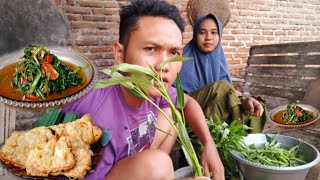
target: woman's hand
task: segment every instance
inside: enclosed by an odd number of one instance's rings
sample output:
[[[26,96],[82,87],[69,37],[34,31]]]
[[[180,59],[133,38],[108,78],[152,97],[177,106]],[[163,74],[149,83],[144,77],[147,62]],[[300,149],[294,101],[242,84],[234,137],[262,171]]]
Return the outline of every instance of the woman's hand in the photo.
[[[261,117],[264,111],[264,109],[262,105],[261,106],[260,102],[255,99],[251,97],[250,97],[246,98],[246,99],[242,101],[242,105],[247,111],[248,109],[249,114],[255,116]]]

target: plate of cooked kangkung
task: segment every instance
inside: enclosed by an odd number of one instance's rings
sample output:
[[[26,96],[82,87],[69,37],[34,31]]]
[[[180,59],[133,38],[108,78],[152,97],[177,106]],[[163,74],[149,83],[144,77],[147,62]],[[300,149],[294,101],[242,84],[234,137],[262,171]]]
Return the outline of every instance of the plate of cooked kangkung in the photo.
[[[93,86],[97,77],[97,72],[91,62],[84,56],[78,53],[59,47],[46,47],[36,44],[31,44],[24,48],[0,58],[0,101],[8,105],[25,108],[42,108],[58,106],[71,102],[81,97],[89,91]]]
[[[310,125],[314,123],[320,119],[319,111],[314,107],[310,105],[305,104],[293,103],[288,103],[290,104],[283,105],[273,109],[270,111],[269,116],[270,120],[274,123],[280,126],[285,127],[302,127]]]

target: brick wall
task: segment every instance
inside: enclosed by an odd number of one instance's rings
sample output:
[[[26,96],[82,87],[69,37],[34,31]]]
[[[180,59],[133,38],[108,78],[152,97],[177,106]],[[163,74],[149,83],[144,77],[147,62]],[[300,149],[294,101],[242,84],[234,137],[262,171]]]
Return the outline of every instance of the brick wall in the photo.
[[[230,68],[231,73],[233,77],[243,78],[244,72],[247,62],[249,50],[252,45],[287,42],[320,40],[320,0],[228,0],[232,16],[223,33],[223,45]],[[68,39],[66,44],[76,51],[85,55],[97,65],[101,67],[114,65],[112,49],[112,43],[118,39],[119,7],[127,2],[127,0],[61,0],[50,0],[57,6],[70,22],[70,30]],[[186,6],[189,0],[168,0],[179,8],[187,22]],[[184,37],[184,43],[186,43],[192,38],[192,28],[188,23]]]
[[[223,37],[223,43],[226,56],[230,65],[231,73],[233,77],[243,77],[244,73],[244,68],[246,67],[249,49],[252,45],[263,44],[280,43],[300,41],[311,41],[320,40],[320,0],[228,0],[231,11],[232,17],[224,30]]]

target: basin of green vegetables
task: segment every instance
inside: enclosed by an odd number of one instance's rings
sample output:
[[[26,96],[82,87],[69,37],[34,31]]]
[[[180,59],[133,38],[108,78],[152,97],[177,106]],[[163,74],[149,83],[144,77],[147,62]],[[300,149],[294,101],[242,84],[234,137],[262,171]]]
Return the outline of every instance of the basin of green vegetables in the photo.
[[[298,139],[288,136],[277,134],[249,134],[248,136],[243,138],[243,142],[246,144],[241,151],[231,151],[231,156],[235,159],[237,164],[246,180],[256,180],[260,179],[267,180],[304,180],[310,168],[316,165],[320,160],[319,152],[313,145]]]

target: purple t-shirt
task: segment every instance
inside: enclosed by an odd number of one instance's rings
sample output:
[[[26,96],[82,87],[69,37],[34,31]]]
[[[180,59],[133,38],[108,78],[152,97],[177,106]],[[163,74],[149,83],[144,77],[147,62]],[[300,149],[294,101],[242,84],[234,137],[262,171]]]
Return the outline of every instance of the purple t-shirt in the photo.
[[[103,157],[93,171],[86,175],[85,179],[104,179],[106,174],[117,161],[148,148],[153,140],[155,133],[155,126],[157,121],[158,111],[152,104],[145,100],[139,108],[133,108],[127,105],[119,85],[118,85],[107,88],[95,89],[77,101],[68,105],[62,109],[65,112],[76,112],[82,115],[88,113],[91,115],[96,125],[103,129],[111,131],[112,137],[110,142],[104,149],[104,153]],[[152,100],[161,108],[170,107],[165,98],[157,97]],[[175,103],[176,95],[176,89],[171,87],[168,92],[173,102]]]

